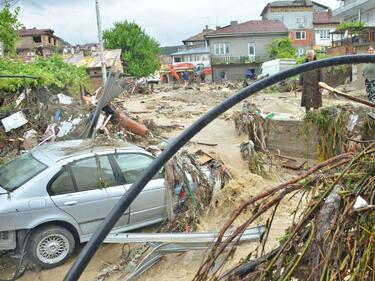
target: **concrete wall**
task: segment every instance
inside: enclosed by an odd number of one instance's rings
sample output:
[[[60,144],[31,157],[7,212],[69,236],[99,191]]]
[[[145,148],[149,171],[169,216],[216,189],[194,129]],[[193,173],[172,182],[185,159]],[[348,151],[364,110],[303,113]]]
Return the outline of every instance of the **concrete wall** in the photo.
[[[309,133],[307,144],[305,138],[301,134],[301,130],[303,125],[302,121],[287,120],[283,121],[276,120],[272,120],[270,128],[266,142],[268,147],[272,151],[276,152],[279,150],[282,155],[286,155],[294,157],[298,157],[312,159],[317,159],[318,153],[318,141],[316,131],[315,133],[312,129]]]
[[[215,79],[212,81],[222,81],[222,72],[226,73],[225,74],[225,79],[223,80],[244,80],[245,78],[245,73],[248,68],[252,68],[253,69],[258,73],[259,73],[259,68],[260,66],[256,64],[233,64],[227,65],[223,64],[221,65],[216,65],[212,66],[213,79]]]
[[[281,8],[273,7],[275,8],[269,8],[265,16],[268,20],[281,20],[285,25],[289,29],[298,29],[302,28],[309,29],[313,28],[313,9],[310,7],[297,7],[293,8],[289,7]],[[304,18],[305,22],[303,27],[297,22],[297,18]]]
[[[267,51],[267,45],[271,43],[274,38],[287,37],[287,33],[279,33],[281,34],[269,35],[253,35],[238,37],[229,37],[215,38],[209,39],[209,43],[211,55],[215,56],[215,44],[221,43],[225,43],[229,44],[229,54],[224,56],[235,57],[248,56],[248,43],[255,43],[255,56],[268,56]]]
[[[26,36],[20,37],[20,40],[16,42],[16,48],[19,49],[31,49],[35,48],[40,45],[47,46],[62,48],[62,44],[61,40],[51,36],[46,35],[42,35],[41,38],[41,42],[39,43],[35,43],[33,39],[34,36]],[[49,39],[50,37],[50,41],[49,43]]]

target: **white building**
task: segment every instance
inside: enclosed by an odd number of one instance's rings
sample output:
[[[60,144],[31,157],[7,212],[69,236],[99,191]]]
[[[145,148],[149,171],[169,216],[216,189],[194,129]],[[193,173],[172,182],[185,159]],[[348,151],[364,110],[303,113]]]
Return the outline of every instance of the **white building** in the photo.
[[[333,11],[333,15],[339,18],[343,21],[350,22],[356,21],[360,21],[364,23],[368,27],[375,27],[375,0],[341,0],[343,6]]]

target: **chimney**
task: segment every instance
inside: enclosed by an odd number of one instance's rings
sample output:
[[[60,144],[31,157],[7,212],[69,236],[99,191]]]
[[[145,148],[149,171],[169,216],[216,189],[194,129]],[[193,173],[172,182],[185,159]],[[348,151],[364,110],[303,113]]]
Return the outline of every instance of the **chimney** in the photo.
[[[332,16],[332,10],[329,8],[327,12],[329,16]]]
[[[208,25],[206,25],[204,30],[202,31],[208,31]]]
[[[216,30],[220,29],[220,26],[216,26]]]
[[[238,23],[238,21],[231,21],[230,24],[232,26],[239,24]]]

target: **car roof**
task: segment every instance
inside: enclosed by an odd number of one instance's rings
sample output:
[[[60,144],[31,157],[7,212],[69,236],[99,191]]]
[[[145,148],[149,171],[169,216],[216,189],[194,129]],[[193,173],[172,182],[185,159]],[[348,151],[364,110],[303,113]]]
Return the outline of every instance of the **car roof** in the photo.
[[[127,150],[125,151],[145,152],[145,150],[135,145],[126,143],[122,141],[113,140],[109,142],[104,143],[93,140],[71,140],[67,141],[62,141],[50,143],[39,146],[35,148],[31,151],[32,155],[38,160],[48,165],[51,165],[63,159],[70,158],[70,157],[84,154],[95,153],[95,152],[100,153],[107,151],[111,151],[116,150],[122,151]]]

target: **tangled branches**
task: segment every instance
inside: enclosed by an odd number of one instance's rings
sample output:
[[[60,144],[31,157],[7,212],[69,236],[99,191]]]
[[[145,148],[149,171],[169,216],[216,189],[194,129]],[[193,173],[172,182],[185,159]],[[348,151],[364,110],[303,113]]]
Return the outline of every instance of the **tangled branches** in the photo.
[[[218,241],[209,253],[208,258],[204,261],[194,279],[195,281],[206,280],[289,280],[294,278],[318,281],[329,280],[374,280],[374,246],[375,234],[374,230],[375,220],[374,204],[375,196],[375,161],[374,152],[375,142],[358,154],[349,153],[341,154],[316,165],[302,175],[294,178],[285,183],[264,192],[250,199],[239,207],[221,230]],[[221,274],[221,268],[214,265],[219,258],[227,260],[234,250],[245,229],[258,218],[273,210],[268,222],[268,232],[272,228],[273,218],[280,202],[300,193],[301,199],[294,213],[293,222],[285,235],[278,248],[264,255],[265,246],[268,238],[267,232],[261,239],[261,247],[258,247],[255,260],[244,262],[226,273]],[[227,239],[223,241],[223,236],[239,215],[250,208],[252,212],[247,221],[238,227]],[[370,204],[364,208],[358,209],[352,208],[359,196]],[[306,199],[307,204],[302,204],[302,198]]]

